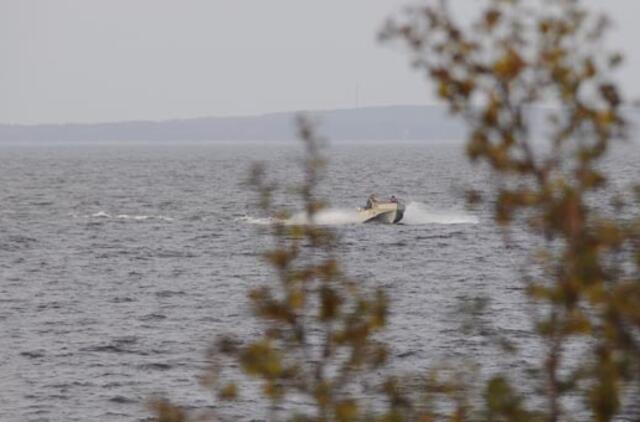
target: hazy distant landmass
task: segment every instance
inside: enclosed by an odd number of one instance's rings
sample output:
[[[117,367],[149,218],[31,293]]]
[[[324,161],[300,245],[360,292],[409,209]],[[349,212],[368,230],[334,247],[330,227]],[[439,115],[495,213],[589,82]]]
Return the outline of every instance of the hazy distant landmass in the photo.
[[[295,124],[296,111],[255,116],[231,117],[211,117],[158,121],[136,121],[88,124],[0,125],[0,142],[50,142],[133,141],[193,141],[210,140],[214,141],[279,140],[288,140],[296,137]],[[317,119],[320,125],[319,130],[323,135],[333,140],[439,140],[460,138],[464,132],[464,127],[447,114],[446,109],[438,106],[388,106],[324,111],[312,111],[307,113]]]

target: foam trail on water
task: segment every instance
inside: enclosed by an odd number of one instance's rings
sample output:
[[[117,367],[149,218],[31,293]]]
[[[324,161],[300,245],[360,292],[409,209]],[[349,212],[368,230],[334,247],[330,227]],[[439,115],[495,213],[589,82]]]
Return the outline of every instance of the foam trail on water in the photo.
[[[314,223],[320,225],[342,225],[355,224],[360,222],[357,209],[335,208],[327,208],[316,213],[314,217]],[[311,223],[309,218],[306,212],[300,212],[287,219],[282,220],[272,217],[257,217],[245,216],[237,218],[234,220],[257,225],[266,225],[280,223],[288,225],[306,225]]]
[[[239,217],[234,220],[236,221],[245,222],[249,224],[263,225],[267,225],[276,223],[277,219],[269,217],[260,218],[248,216],[242,216],[244,217]]]
[[[99,211],[91,215],[91,217],[98,218],[111,218],[111,215],[107,213],[104,211]]]
[[[420,202],[412,202],[407,205],[401,224],[410,225],[441,224],[478,224],[479,221],[477,217],[466,212],[458,210],[444,211],[446,210],[435,210]]]
[[[140,221],[142,220],[153,219],[167,221],[173,221],[173,218],[159,215],[137,215],[119,214],[121,215],[116,215],[115,218],[119,219],[132,220],[136,220]]]
[[[135,215],[121,214],[113,215],[108,213],[104,211],[99,211],[86,217],[97,218],[101,218],[129,220],[141,221],[151,219],[167,221],[173,221],[173,218],[159,215]]]
[[[358,215],[358,210],[354,209],[338,208],[329,208],[318,211],[314,216],[314,223],[321,225],[340,225],[355,224],[360,222],[360,219]],[[299,213],[290,218],[285,222],[288,224],[309,224],[310,222],[307,214],[303,212],[304,213]]]

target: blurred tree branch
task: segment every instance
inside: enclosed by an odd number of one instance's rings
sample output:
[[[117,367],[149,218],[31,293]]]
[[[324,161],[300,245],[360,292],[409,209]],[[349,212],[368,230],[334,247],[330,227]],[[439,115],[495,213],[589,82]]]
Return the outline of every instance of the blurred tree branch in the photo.
[[[468,125],[467,154],[472,162],[488,164],[499,181],[493,200],[495,222],[505,228],[521,226],[545,242],[545,249],[533,251],[541,271],[527,278],[527,294],[535,304],[535,330],[546,351],[537,369],[544,374],[544,387],[533,394],[511,384],[508,372],[491,377],[479,392],[471,389],[467,371],[438,371],[419,379],[379,372],[388,363],[388,348],[376,338],[387,322],[387,300],[383,291],[363,292],[343,270],[336,247],[339,240],[332,229],[312,224],[291,225],[279,218],[270,228],[275,246],[263,255],[277,281],[250,291],[252,311],[264,330],[258,339],[220,338],[211,351],[211,367],[204,379],[220,400],[235,400],[244,390],[236,380],[249,378],[260,383],[262,395],[270,404],[270,420],[331,421],[393,421],[472,420],[505,421],[612,420],[626,413],[625,417],[639,419],[640,398],[627,392],[640,385],[640,219],[623,218],[622,210],[638,206],[618,200],[613,212],[596,207],[590,199],[594,195],[606,196],[607,176],[600,163],[613,142],[625,139],[627,126],[623,113],[623,99],[612,75],[623,57],[606,49],[602,39],[609,25],[607,18],[592,15],[576,0],[489,0],[481,2],[476,19],[466,26],[457,23],[446,0],[433,1],[408,10],[402,18],[388,22],[380,38],[400,41],[410,49],[414,66],[435,83],[438,96]],[[324,204],[315,192],[324,170],[323,142],[307,119],[298,120],[299,135],[305,146],[304,177],[298,193],[311,222]],[[267,181],[264,167],[255,167],[251,179],[265,211],[284,216],[271,202],[275,185]],[[153,405],[159,421],[195,420],[193,416],[164,400]],[[587,342],[589,354],[578,356],[573,346],[577,340]],[[584,408],[574,402],[568,412],[565,397],[583,396]],[[371,379],[377,389],[367,389]]]
[[[578,390],[587,397],[593,420],[611,420],[620,409],[624,387],[632,381],[637,383],[640,363],[638,311],[620,303],[622,290],[626,298],[636,302],[640,295],[637,269],[624,271],[620,262],[638,263],[635,225],[615,215],[606,216],[588,202],[592,191],[604,196],[607,179],[599,164],[612,142],[626,137],[626,124],[622,111],[623,100],[610,74],[622,61],[620,53],[610,53],[603,47],[602,38],[610,24],[605,16],[591,16],[577,1],[488,1],[476,20],[465,28],[455,22],[444,0],[410,10],[404,20],[388,22],[381,38],[402,40],[411,50],[416,68],[424,70],[437,87],[437,92],[453,114],[461,116],[470,129],[466,150],[470,160],[486,162],[501,179],[495,198],[495,220],[505,226],[523,223],[550,243],[544,253],[545,278],[530,283],[528,292],[546,314],[537,324],[537,331],[547,346],[547,358],[541,365],[547,374],[546,393],[548,405],[545,419],[553,421],[566,417],[562,404],[562,396]],[[577,337],[589,337],[592,348],[591,357],[581,360],[581,369],[568,371],[565,359],[571,340]],[[543,114],[545,144],[533,143],[534,113]],[[624,252],[624,258],[611,265]]]

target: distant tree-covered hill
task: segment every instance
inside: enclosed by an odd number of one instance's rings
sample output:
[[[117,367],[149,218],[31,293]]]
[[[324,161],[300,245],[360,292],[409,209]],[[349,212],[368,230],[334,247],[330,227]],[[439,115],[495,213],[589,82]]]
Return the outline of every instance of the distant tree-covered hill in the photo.
[[[188,141],[211,140],[237,141],[252,140],[286,140],[295,138],[295,112],[289,112],[241,117],[208,117],[160,121],[136,121],[90,124],[4,125],[0,125],[0,141],[19,142],[61,142],[68,141],[79,142],[102,141]],[[444,108],[433,106],[389,106],[312,112],[308,113],[319,121],[322,134],[333,140],[437,140],[459,138],[464,134],[462,126],[452,120]]]

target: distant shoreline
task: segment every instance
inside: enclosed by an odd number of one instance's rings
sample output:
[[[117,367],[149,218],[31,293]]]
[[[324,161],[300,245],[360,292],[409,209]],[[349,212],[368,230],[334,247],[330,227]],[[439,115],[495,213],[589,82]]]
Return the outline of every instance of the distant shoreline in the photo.
[[[448,139],[463,139],[467,133],[466,125],[458,118],[453,118],[445,107],[432,105],[421,106],[411,105],[396,105],[344,109],[295,112],[279,112],[260,115],[224,117],[203,117],[155,121],[131,121],[104,123],[80,123],[24,125],[0,124],[0,143],[62,143],[127,142],[238,142],[242,141],[267,142],[292,140],[298,138],[294,120],[301,113],[311,116],[318,124],[318,133],[333,141],[442,141]],[[532,119],[533,136],[545,137],[548,124],[544,117],[544,108],[534,108]],[[640,112],[629,108],[626,112],[632,131],[640,126]]]
[[[102,123],[84,123],[21,125],[0,124],[0,142],[73,142],[120,141],[124,142],[201,141],[284,141],[296,138],[295,118],[300,112],[279,112],[255,116],[209,117],[155,121],[133,121]],[[304,111],[319,123],[319,132],[331,140],[369,141],[382,140],[438,140],[459,138],[464,132],[463,125],[449,116],[445,108],[438,106],[387,106],[332,110]]]

